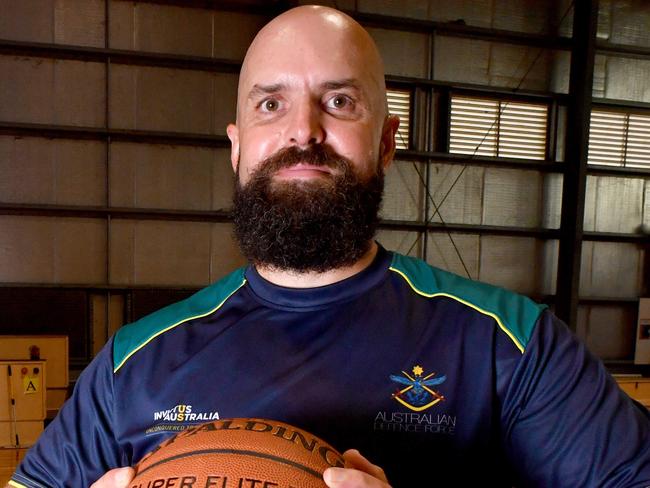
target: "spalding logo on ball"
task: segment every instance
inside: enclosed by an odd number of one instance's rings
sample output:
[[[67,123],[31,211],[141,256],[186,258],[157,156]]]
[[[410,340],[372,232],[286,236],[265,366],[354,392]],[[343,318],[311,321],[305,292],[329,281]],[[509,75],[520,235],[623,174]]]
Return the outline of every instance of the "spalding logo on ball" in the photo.
[[[285,423],[265,419],[237,418],[216,421],[193,427],[165,441],[141,460],[136,467],[136,475],[129,488],[325,488],[322,476],[327,467],[344,467],[344,461],[340,453],[321,439],[303,430]]]

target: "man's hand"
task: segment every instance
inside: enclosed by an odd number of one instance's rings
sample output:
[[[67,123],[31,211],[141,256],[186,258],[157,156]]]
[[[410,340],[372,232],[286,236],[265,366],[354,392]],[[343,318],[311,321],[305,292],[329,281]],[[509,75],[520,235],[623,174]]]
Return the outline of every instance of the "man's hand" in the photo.
[[[324,479],[327,485],[331,488],[390,488],[388,481],[382,469],[371,463],[356,450],[348,450],[343,455],[346,462],[346,468],[330,468],[325,471],[324,475]],[[134,475],[134,468],[126,467],[110,470],[89,488],[127,488]]]
[[[90,488],[128,488],[130,481],[134,478],[135,472],[133,468],[129,467],[122,468],[118,468],[110,470],[94,483],[92,484]]]
[[[345,468],[328,468],[324,473],[324,479],[327,485],[331,488],[391,488],[382,468],[371,463],[356,450],[352,449],[342,454],[346,462]]]

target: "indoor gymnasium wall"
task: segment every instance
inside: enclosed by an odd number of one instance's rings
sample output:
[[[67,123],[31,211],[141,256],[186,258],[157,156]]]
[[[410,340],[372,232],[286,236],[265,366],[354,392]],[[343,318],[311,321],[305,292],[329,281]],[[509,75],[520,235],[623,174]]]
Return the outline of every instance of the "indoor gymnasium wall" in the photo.
[[[233,176],[225,135],[227,124],[235,119],[237,74],[216,69],[140,65],[130,62],[60,59],[69,55],[65,52],[54,56],[0,55],[0,120],[35,129],[54,126],[71,132],[63,137],[38,137],[37,130],[18,135],[0,134],[0,200],[19,209],[11,215],[0,215],[0,280],[5,285],[3,302],[8,302],[2,332],[43,332],[71,334],[71,356],[80,363],[87,361],[116,329],[126,321],[182,297],[214,281],[244,262],[232,238],[231,225],[223,216],[230,206]],[[0,1],[0,38],[21,42],[127,51],[146,55],[154,53],[240,62],[251,39],[268,17],[255,14],[122,1],[103,1],[53,0],[49,1]],[[33,299],[43,288],[51,293],[47,305]],[[51,309],[63,307],[66,313],[54,313],[60,323],[53,323]],[[181,141],[164,142],[168,132]],[[32,206],[52,211],[30,211]]]
[[[74,337],[70,352],[78,366],[86,363],[120,325],[190,293],[244,263],[233,241],[227,214],[233,187],[225,126],[234,119],[238,68],[250,41],[261,26],[287,3],[256,0],[221,2],[137,2],[117,0],[0,0],[0,97],[0,283],[1,331],[67,333]],[[335,5],[355,13],[376,40],[385,60],[389,88],[409,93],[409,136],[388,173],[379,240],[387,247],[419,257],[456,273],[510,288],[552,305],[556,286],[563,176],[566,105],[571,55],[561,37],[571,36],[572,17],[568,0],[541,2],[534,0],[339,0]],[[580,315],[577,330],[597,354],[615,364],[628,364],[633,356],[636,299],[647,284],[642,275],[646,257],[637,242],[583,242]],[[457,95],[548,105],[548,138],[538,165],[509,158],[448,154],[450,99]],[[647,176],[588,176],[584,230],[633,235],[641,221],[650,224],[650,186]],[[593,96],[647,103],[650,91],[642,87],[649,61],[598,54]],[[642,46],[650,45],[641,27],[650,10],[644,3],[601,0],[599,39]]]

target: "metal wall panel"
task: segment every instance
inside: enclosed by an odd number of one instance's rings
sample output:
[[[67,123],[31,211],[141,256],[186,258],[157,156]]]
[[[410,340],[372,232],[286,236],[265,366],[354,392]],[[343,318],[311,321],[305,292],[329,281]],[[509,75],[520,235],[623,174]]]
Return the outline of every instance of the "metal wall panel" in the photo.
[[[489,70],[491,43],[486,41],[436,35],[434,41],[434,76],[435,80],[463,82],[489,85]]]
[[[568,90],[568,83],[563,80],[559,85],[552,75],[554,69],[564,74],[565,79],[569,68],[569,58],[565,55],[557,55],[555,51],[547,49],[540,52],[540,48],[535,48],[517,45],[437,35],[435,39],[434,68],[434,76],[436,80],[483,84],[491,86],[537,90],[548,90],[553,85],[564,91]]]
[[[638,46],[650,46],[650,33],[647,28],[650,24],[650,4],[645,0],[620,0],[611,2],[611,35],[609,40],[613,43],[620,44],[626,44]]]
[[[384,60],[386,74],[392,75],[428,78],[429,74],[430,55],[429,50],[429,35],[423,33],[375,28],[367,28],[368,31],[375,41]]]
[[[548,91],[555,93],[568,93],[569,89],[570,71],[570,52],[566,51],[553,51],[550,55],[549,63],[550,77]]]
[[[595,231],[604,232],[614,232],[635,233],[642,223],[644,180],[635,178],[598,177],[597,182],[595,220]]]
[[[126,143],[112,143],[111,148],[111,159],[109,172],[110,206],[123,207],[156,208],[186,210],[200,210],[223,209],[230,207],[232,195],[233,177],[228,150],[192,147]]]
[[[267,17],[255,15],[232,12],[214,12],[213,17],[214,27],[213,32],[213,50],[212,55],[214,58],[243,60],[249,45],[257,33],[269,20]]]
[[[560,227],[561,219],[562,195],[563,174],[550,173],[543,175],[543,201],[542,220],[541,224],[543,228],[557,229]]]
[[[23,58],[0,55],[0,120],[21,122],[50,123],[55,120],[53,104],[54,66],[55,61],[41,58]]]
[[[91,205],[100,206],[105,204],[105,165],[104,160],[105,144],[94,141],[57,140],[26,137],[0,136],[0,201],[16,203],[37,203],[67,205]]]
[[[110,1],[110,44],[112,48],[208,57],[212,55],[212,13],[208,10],[178,6],[131,2],[120,2]]]
[[[586,184],[584,209],[583,230],[586,231],[593,231],[595,228],[596,215],[595,217],[597,183],[598,177],[590,176],[588,174]]]
[[[211,227],[210,257],[209,282],[214,282],[231,272],[236,268],[247,264],[246,260],[241,253],[234,237],[232,224],[226,223],[213,223]]]
[[[96,219],[10,216],[0,216],[0,259],[0,282],[69,284],[76,283],[105,283],[106,235],[105,221]]]
[[[594,242],[583,242],[581,265],[580,296],[611,297],[632,297],[639,296],[642,282],[643,251],[635,244],[626,243]]]
[[[557,278],[558,272],[559,242],[558,240],[548,240],[542,242],[542,267],[540,271],[540,284],[539,293],[543,295],[551,295],[556,293]]]
[[[117,128],[226,135],[226,125],[235,120],[237,81],[237,75],[161,68],[116,65],[111,70],[110,125]]]
[[[604,98],[605,96],[607,69],[607,56],[599,55],[597,54],[595,57],[594,66],[593,85],[592,96],[595,98]]]
[[[463,21],[468,25],[482,27],[491,27],[493,19],[492,0],[478,0],[471,2],[460,2],[456,0],[429,0],[429,17],[434,20],[441,21]]]
[[[115,220],[111,222],[110,249],[110,283],[119,285],[180,286],[205,286],[245,263],[234,240],[231,224],[186,222],[132,221]]]
[[[484,181],[485,168],[444,164],[432,164],[430,170],[430,181],[429,186],[434,202],[438,206],[443,222],[450,223],[480,224],[482,216]],[[441,222],[440,216],[435,212],[433,204],[430,203],[428,219],[433,222]]]
[[[554,24],[554,12],[560,8],[551,6],[552,3],[558,3],[549,1],[541,2],[538,0],[494,0],[493,7],[493,21],[491,27],[498,29],[517,31],[536,34],[555,34],[557,31]]]
[[[53,7],[53,0],[34,0],[30,1],[0,0],[0,34],[0,38],[22,41],[30,41],[47,43],[53,41],[54,12]]]
[[[125,322],[125,299],[124,294],[110,293],[110,297],[104,293],[95,293],[90,296],[90,319],[92,326],[92,356],[96,355],[104,345],[110,336],[112,336]]]
[[[611,16],[612,4],[612,0],[599,0],[598,7],[597,39],[609,40],[611,36],[611,26],[612,20]],[[619,0],[614,0],[615,2]]]
[[[12,40],[99,47],[104,46],[104,0],[0,0],[0,39],[8,39]]]
[[[650,85],[646,82],[650,77],[650,60],[646,59],[640,59],[622,58],[611,56],[607,56],[606,67],[604,96],[609,98],[642,102],[650,102]]]
[[[155,285],[204,286],[210,282],[211,241],[212,224],[192,222],[134,221],[113,220],[111,224],[110,243],[110,274],[111,284],[128,285]]]
[[[585,341],[590,351],[602,359],[617,360],[628,360],[634,357],[634,342],[636,322],[636,313],[633,307],[629,307],[618,305],[581,305],[578,311],[578,324],[576,332],[579,338]]]
[[[494,86],[548,91],[551,83],[551,74],[553,66],[569,59],[555,56],[555,51],[547,49],[496,43],[492,43],[489,62],[489,85]],[[565,65],[564,72],[569,68]]]
[[[134,20],[134,3],[123,1],[109,0],[109,47],[116,49],[132,50],[134,45],[135,31]]]
[[[425,165],[421,163],[394,161],[392,165],[387,169],[385,177],[385,188],[381,214],[383,219],[421,221],[423,217],[425,190],[419,175],[425,175]]]
[[[567,9],[569,5],[569,0],[561,0],[553,2],[554,6],[550,7],[548,2],[540,2],[536,0],[477,0],[470,2],[460,2],[456,0],[357,0],[356,2],[348,1],[349,7],[342,6],[340,2],[334,2],[341,8],[353,8],[355,3],[359,11],[391,16],[434,20],[441,22],[462,22],[467,25],[488,28],[492,28],[542,34],[553,34],[557,32],[556,27],[562,15]],[[569,33],[572,24],[570,16],[563,22],[568,25]],[[315,2],[333,6],[331,2]]]
[[[478,279],[480,272],[479,265],[480,243],[480,239],[479,235],[435,233],[429,233],[426,259],[429,264],[464,277],[474,279]]]
[[[103,47],[105,43],[105,0],[54,0],[54,42],[62,44],[95,47]]]
[[[645,181],[645,195],[643,198],[643,224],[647,226],[645,230],[646,233],[650,233],[650,178]]]
[[[51,93],[54,112],[54,118],[53,123],[63,125],[100,127],[105,125],[105,107],[106,103],[105,96],[105,65],[100,63],[73,61],[58,61],[54,62],[54,80],[53,89]]]
[[[415,232],[380,229],[376,236],[376,240],[387,249],[393,251],[403,254],[417,257],[421,257],[422,241],[419,233]]]
[[[357,9],[362,12],[371,13],[399,17],[409,17],[421,19],[427,19],[429,15],[429,5],[430,1],[416,0],[356,0]]]
[[[105,99],[104,91],[105,66],[100,63],[7,56],[0,55],[0,120],[7,121],[99,127],[104,125]]]
[[[482,223],[488,225],[504,226],[537,227],[541,226],[542,216],[543,177],[541,173],[534,171],[489,168],[485,170],[484,191],[484,202]]]
[[[213,153],[212,186],[212,210],[223,210],[231,208],[232,204],[233,191],[234,187],[235,176],[230,159],[230,149],[215,149]]]
[[[482,236],[480,246],[480,271],[478,279],[493,284],[527,295],[534,295],[541,294],[545,288],[543,284],[543,269],[548,265],[544,261],[545,257],[543,241],[533,238],[510,237],[504,236]]]
[[[584,230],[602,232],[636,233],[643,221],[644,189],[645,183],[644,179],[634,178],[620,178],[605,176],[588,176],[585,204]]]
[[[111,22],[110,27],[110,44],[112,48],[217,58],[222,59],[243,59],[246,49],[259,29],[267,22],[268,18],[264,16],[234,12],[226,12],[177,6],[118,1],[110,1]]]

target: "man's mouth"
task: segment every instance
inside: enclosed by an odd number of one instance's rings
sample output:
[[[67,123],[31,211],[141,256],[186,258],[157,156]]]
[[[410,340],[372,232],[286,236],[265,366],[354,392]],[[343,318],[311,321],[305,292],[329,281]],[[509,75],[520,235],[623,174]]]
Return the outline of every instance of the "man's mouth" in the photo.
[[[274,177],[281,179],[306,179],[319,178],[331,176],[334,172],[333,168],[323,165],[315,165],[307,163],[299,163],[288,167],[282,168],[275,173]]]

